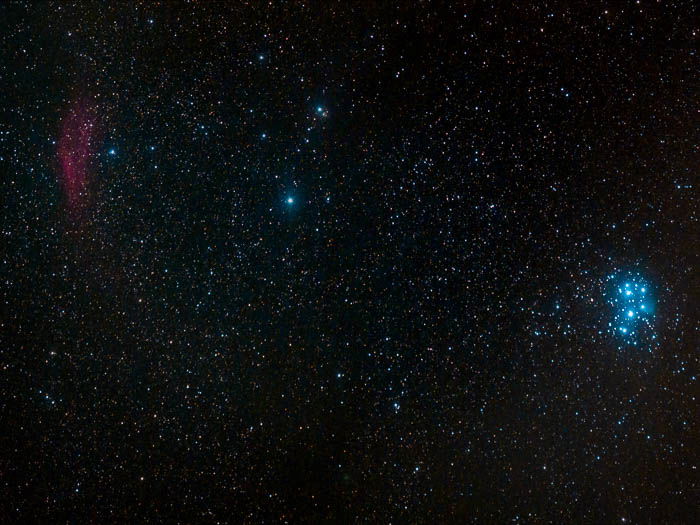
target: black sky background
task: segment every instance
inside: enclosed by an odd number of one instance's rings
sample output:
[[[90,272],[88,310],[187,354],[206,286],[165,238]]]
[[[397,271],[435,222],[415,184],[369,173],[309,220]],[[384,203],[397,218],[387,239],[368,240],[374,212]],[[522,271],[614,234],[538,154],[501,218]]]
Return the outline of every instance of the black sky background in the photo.
[[[698,11],[692,2],[634,2],[415,3],[9,2],[0,7],[2,222],[0,360],[0,519],[5,522],[137,522],[694,523],[698,518],[698,175]],[[62,188],[58,148],[65,119],[77,105],[97,115],[87,182],[79,209],[72,209]],[[615,285],[636,276],[651,284],[656,304],[648,339],[634,346],[610,329],[610,275]]]

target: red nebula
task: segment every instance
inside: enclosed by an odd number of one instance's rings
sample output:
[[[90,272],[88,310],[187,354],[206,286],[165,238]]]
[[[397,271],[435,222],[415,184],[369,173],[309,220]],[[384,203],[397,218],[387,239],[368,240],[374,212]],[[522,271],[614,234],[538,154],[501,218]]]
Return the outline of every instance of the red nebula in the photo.
[[[69,210],[75,211],[84,205],[87,197],[89,179],[93,156],[96,150],[97,134],[97,121],[93,104],[86,99],[78,99],[72,105],[63,119],[57,152],[59,167],[59,177]]]

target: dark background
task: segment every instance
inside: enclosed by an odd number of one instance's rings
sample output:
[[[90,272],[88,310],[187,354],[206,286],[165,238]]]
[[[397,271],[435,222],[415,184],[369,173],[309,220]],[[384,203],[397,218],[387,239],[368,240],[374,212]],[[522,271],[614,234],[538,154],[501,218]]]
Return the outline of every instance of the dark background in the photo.
[[[0,247],[0,522],[155,522],[589,523],[695,523],[699,522],[698,427],[700,95],[697,10],[692,2],[450,2],[131,2],[4,2],[0,8],[0,177],[2,188]],[[96,121],[84,195],[76,209],[62,190],[57,150],[65,120],[76,104],[88,109]],[[648,282],[657,306],[646,338],[635,346],[611,329],[610,287],[633,275]]]

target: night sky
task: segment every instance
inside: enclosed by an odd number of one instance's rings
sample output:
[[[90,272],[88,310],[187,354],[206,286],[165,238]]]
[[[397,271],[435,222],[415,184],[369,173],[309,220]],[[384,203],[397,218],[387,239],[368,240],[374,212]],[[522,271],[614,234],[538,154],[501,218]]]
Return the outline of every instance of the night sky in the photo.
[[[451,3],[434,2],[168,2],[2,2],[0,15],[0,523],[697,523],[700,519],[700,49],[700,13],[694,1]]]

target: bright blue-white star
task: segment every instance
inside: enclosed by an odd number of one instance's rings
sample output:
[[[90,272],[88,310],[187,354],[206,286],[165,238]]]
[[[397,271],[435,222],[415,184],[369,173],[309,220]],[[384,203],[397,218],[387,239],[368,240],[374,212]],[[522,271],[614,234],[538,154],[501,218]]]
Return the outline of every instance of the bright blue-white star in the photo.
[[[294,201],[293,197],[287,197],[286,202],[286,203],[290,205],[294,203]]]

